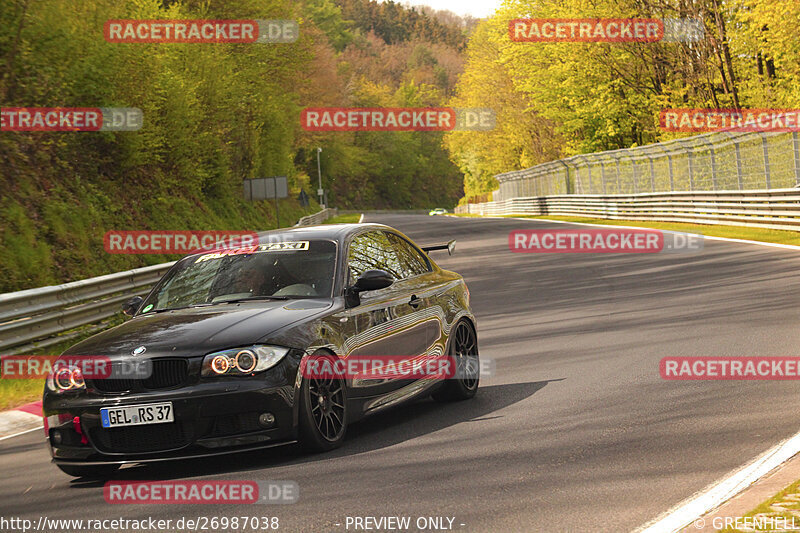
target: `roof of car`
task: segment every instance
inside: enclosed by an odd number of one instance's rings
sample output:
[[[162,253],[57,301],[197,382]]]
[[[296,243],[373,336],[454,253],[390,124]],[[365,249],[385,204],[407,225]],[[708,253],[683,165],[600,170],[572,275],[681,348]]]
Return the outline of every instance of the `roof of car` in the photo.
[[[380,224],[368,223],[345,223],[340,224],[327,224],[312,226],[303,226],[273,230],[258,233],[261,236],[272,236],[279,235],[294,239],[308,238],[341,240],[352,234],[362,230],[366,228],[371,229],[393,229],[388,226]]]
[[[261,244],[288,241],[319,239],[333,240],[339,242],[343,241],[350,235],[364,229],[376,229],[393,230],[393,228],[382,224],[366,223],[351,223],[349,224],[333,224],[284,228],[262,232],[258,232],[259,238]],[[205,250],[200,252],[187,255],[189,257],[211,253],[219,251],[220,250]]]

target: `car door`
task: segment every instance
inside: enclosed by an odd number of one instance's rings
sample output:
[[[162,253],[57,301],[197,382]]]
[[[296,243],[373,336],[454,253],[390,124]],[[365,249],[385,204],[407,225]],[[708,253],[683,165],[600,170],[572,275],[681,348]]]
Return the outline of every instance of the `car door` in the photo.
[[[429,258],[402,236],[393,232],[386,232],[389,242],[397,256],[404,273],[403,279],[398,281],[399,287],[408,294],[408,300],[401,304],[403,313],[413,318],[415,338],[419,344],[424,341],[424,346],[416,345],[413,355],[426,354],[436,354],[433,349],[434,345],[442,340],[443,329],[441,308],[433,305],[436,301],[437,288],[433,280],[434,276]]]
[[[390,240],[389,233],[379,230],[372,230],[354,237],[350,244],[348,252],[348,285],[352,286],[363,272],[374,269],[384,270],[392,275],[396,282],[384,289],[361,293],[359,305],[351,310],[357,333],[347,341],[346,355],[367,358],[391,356],[405,358],[423,354],[430,343],[430,336],[420,319],[419,311],[422,301],[411,301],[417,292],[413,272],[410,272]],[[387,393],[407,385],[410,380],[392,379],[368,379],[354,378],[351,385],[356,396],[371,396]]]

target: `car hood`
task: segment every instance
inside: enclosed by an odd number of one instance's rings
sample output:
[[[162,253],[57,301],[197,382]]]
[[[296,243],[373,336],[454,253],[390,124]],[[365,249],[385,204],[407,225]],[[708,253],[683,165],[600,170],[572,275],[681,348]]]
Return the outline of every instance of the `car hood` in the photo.
[[[264,337],[301,320],[306,320],[325,312],[333,303],[329,300],[297,300],[293,301],[266,301],[226,304],[141,315],[72,346],[63,355],[131,356],[133,349],[144,346],[143,357],[164,356],[196,356],[223,349],[254,344]]]

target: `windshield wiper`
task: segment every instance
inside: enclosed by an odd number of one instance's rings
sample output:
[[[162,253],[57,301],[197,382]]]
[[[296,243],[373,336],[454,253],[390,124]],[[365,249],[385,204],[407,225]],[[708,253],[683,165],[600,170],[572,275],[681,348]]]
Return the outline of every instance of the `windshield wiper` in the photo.
[[[143,315],[159,313],[169,311],[180,310],[188,308],[192,306],[184,306],[180,307],[175,307],[165,308],[153,309],[148,311],[144,313],[140,313],[140,315]]]
[[[279,300],[283,301],[291,299],[286,296],[249,296],[251,297],[234,298],[234,299],[215,301],[217,302],[211,302],[211,305],[229,303],[235,303],[247,301],[266,300]]]
[[[228,300],[222,300],[214,302],[206,302],[187,306],[166,308],[153,309],[145,313],[141,313],[142,315],[147,314],[152,314],[170,311],[194,308],[198,308],[212,306],[217,304],[236,303],[246,301],[269,300],[277,300],[284,301],[292,299],[286,296],[251,296],[249,297],[236,298]]]

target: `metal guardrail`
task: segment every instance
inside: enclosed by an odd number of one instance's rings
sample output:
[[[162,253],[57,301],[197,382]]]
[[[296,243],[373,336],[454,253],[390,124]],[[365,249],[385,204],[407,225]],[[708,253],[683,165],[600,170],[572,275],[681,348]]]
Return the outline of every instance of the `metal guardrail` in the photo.
[[[175,262],[165,263],[53,286],[42,287],[4,294],[0,294],[0,354],[28,353],[69,340],[79,335],[105,327],[101,322],[119,313],[123,302],[134,295],[145,295],[151,288]],[[336,209],[326,209],[317,213],[301,218],[297,225],[318,224],[336,214]]]
[[[303,217],[299,220],[295,227],[300,226],[306,226],[320,224],[326,220],[335,216],[339,213],[337,208],[326,208],[314,214]]]
[[[582,154],[520,170],[503,173],[495,176],[499,183],[499,189],[493,193],[493,200],[500,201],[514,198],[571,194],[636,194],[648,192],[689,191],[719,191],[787,188],[800,186],[800,134],[771,132],[720,132],[700,135],[631,148],[587,154]]]
[[[102,276],[55,286],[49,286],[0,295],[0,351],[7,354],[22,353],[59,343],[76,336],[59,336],[59,334],[79,327],[97,323],[118,313],[122,303],[135,294],[144,295],[175,262],[171,262]]]
[[[492,216],[517,214],[528,215],[549,215],[628,220],[641,220],[746,226],[795,231],[800,230],[800,189],[784,189],[741,191],[710,191],[647,193],[628,195],[561,195],[513,198],[508,200],[458,206],[455,212]]]

